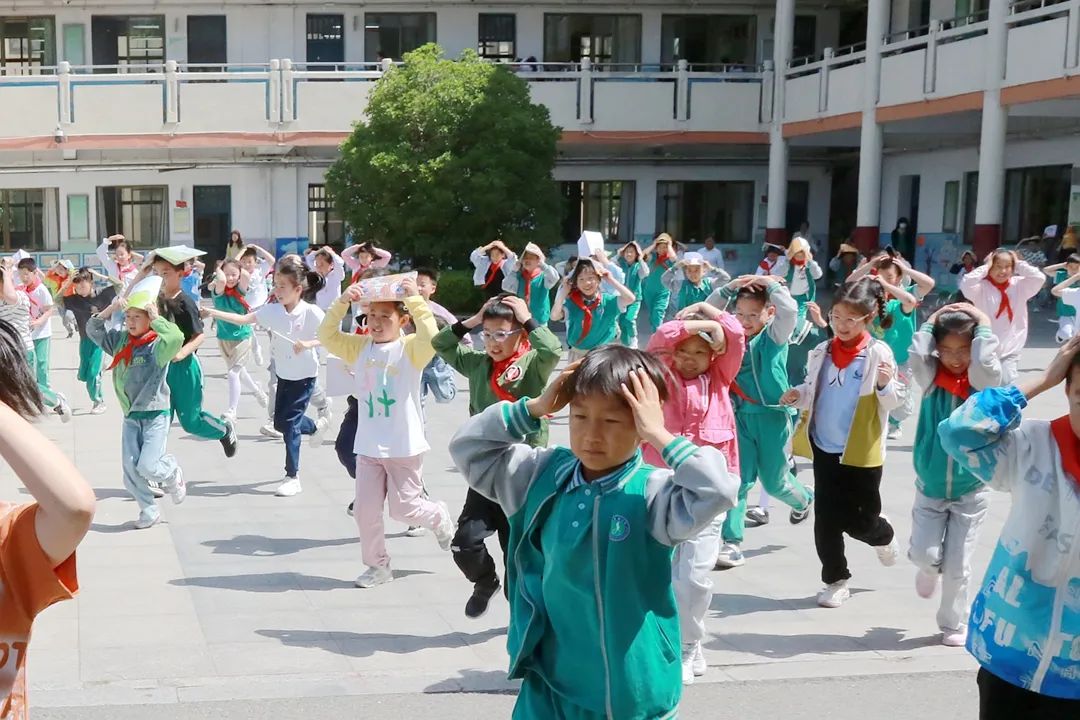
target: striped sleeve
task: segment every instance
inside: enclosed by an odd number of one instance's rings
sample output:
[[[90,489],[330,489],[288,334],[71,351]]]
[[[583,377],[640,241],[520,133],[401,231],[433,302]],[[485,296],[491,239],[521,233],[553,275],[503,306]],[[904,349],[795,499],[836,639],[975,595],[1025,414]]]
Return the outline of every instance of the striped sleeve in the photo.
[[[541,428],[541,421],[530,414],[526,406],[530,398],[524,397],[513,403],[506,402],[500,403],[503,420],[508,431],[516,436],[523,438],[529,435],[539,432]]]
[[[675,469],[698,451],[698,447],[690,441],[684,437],[676,437],[662,450],[662,458],[669,468]]]

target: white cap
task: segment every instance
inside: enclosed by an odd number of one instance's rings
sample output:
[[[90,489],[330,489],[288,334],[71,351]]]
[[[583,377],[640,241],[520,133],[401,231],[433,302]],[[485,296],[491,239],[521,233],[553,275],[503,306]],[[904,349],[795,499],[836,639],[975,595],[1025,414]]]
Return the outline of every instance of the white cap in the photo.
[[[683,257],[683,265],[704,265],[705,261],[703,256],[697,252],[686,252]]]

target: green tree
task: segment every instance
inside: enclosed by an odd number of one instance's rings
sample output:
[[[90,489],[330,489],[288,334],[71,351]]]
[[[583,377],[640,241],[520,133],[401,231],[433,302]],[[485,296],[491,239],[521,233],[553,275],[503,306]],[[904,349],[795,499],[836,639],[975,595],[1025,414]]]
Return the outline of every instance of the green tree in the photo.
[[[561,198],[552,176],[560,130],[551,124],[547,108],[531,102],[527,83],[502,66],[483,61],[471,50],[456,60],[446,59],[439,47],[431,43],[405,55],[405,63],[382,76],[370,96],[366,123],[358,121],[326,177],[328,195],[352,230],[355,241],[372,240],[404,257],[444,265],[461,265],[473,248],[500,238],[515,249],[531,241],[546,247],[557,241]]]

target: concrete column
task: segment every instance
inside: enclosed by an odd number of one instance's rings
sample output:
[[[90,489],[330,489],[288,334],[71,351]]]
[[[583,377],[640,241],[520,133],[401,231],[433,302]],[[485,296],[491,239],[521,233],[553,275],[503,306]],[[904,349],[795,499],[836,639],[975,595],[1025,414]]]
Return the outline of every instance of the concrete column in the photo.
[[[775,74],[770,141],[767,204],[766,241],[786,246],[786,213],[788,142],[783,136],[783,126],[785,111],[785,98],[786,76],[792,50],[795,0],[777,0],[774,27],[774,46],[773,59]]]
[[[878,248],[880,236],[881,173],[883,145],[883,128],[876,120],[876,107],[879,97],[881,77],[881,50],[889,19],[889,3],[885,0],[869,0],[868,10],[863,92],[863,106],[860,145],[859,176],[856,227],[854,235],[855,244],[864,253]]]
[[[986,73],[982,115],[975,225],[973,232],[973,251],[980,258],[1000,245],[1003,210],[1005,177],[1004,159],[1008,114],[1007,109],[1000,103],[1000,91],[1006,68],[1007,28],[1008,0],[991,0],[989,7],[988,32],[984,59]]]

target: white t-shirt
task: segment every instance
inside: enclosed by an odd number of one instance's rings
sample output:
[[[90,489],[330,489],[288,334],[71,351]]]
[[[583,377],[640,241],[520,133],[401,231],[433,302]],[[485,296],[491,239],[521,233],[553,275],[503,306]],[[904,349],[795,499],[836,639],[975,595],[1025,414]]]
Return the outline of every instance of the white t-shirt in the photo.
[[[406,353],[406,344],[403,339],[387,343],[368,342],[352,368],[356,383],[355,395],[360,409],[354,451],[359,455],[376,458],[399,458],[416,456],[430,449],[425,433],[420,387],[423,367],[415,367]]]
[[[30,315],[31,320],[36,320],[54,304],[52,296],[47,287],[43,283],[39,283],[35,289],[26,293],[29,299]],[[31,328],[31,336],[33,340],[45,339],[51,337],[51,323],[47,321],[36,328]]]
[[[702,246],[697,252],[702,256],[704,260],[716,268],[723,269],[724,267],[722,250],[718,247],[714,246],[711,250]]]
[[[1080,288],[1068,288],[1062,291],[1061,299],[1064,303],[1077,309],[1078,315],[1080,315]]]
[[[254,309],[264,305],[267,301],[269,297],[269,292],[267,284],[267,276],[270,271],[270,266],[265,260],[259,259],[251,274],[248,289],[245,294],[245,299],[249,306]]]
[[[325,312],[341,295],[341,285],[345,278],[345,266],[344,261],[339,258],[335,258],[334,262],[334,266],[330,273],[325,277],[325,285],[316,295],[315,300],[315,304]],[[313,260],[309,263],[309,267],[314,267],[314,259],[313,254],[310,256]]]
[[[295,354],[293,346],[294,342],[300,340],[308,341],[316,339],[318,328],[324,317],[323,311],[316,306],[300,300],[291,312],[287,312],[282,304],[278,303],[265,304],[254,311],[259,325],[272,331],[271,356],[274,362],[276,375],[280,378],[293,381],[317,377],[319,370],[319,360],[315,347]]]

